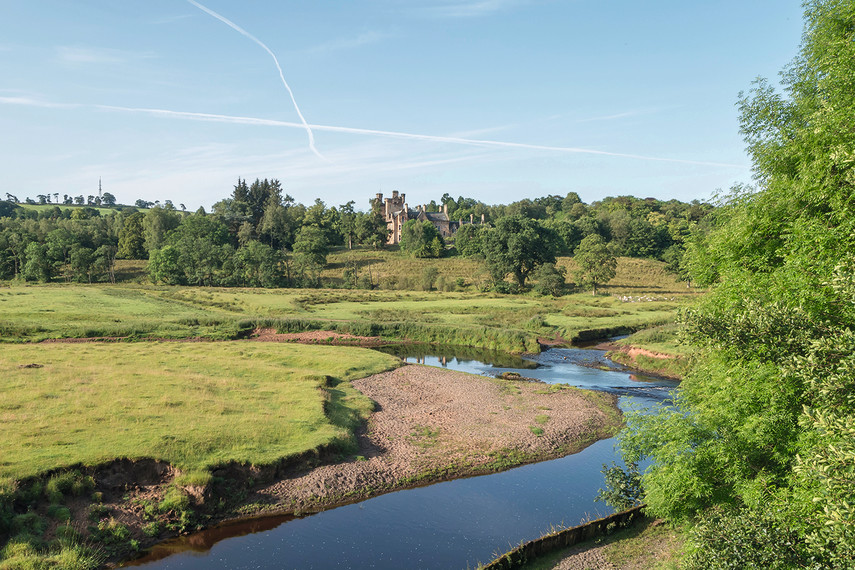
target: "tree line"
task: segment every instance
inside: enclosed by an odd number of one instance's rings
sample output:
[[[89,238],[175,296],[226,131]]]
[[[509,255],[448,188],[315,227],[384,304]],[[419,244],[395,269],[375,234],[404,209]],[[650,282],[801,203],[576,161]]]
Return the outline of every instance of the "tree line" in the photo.
[[[178,210],[169,199],[162,204],[139,200],[136,207],[115,205],[110,213],[90,206],[31,209],[8,200],[0,203],[0,278],[34,281],[115,281],[115,259],[148,260],[147,271],[153,283],[183,285],[280,287],[285,286],[318,286],[331,247],[386,247],[388,233],[380,205],[371,201],[366,212],[356,210],[355,202],[329,207],[319,199],[307,207],[284,193],[279,180],[238,180],[229,197],[214,204],[211,212]],[[492,207],[464,197],[455,200],[446,194],[440,204],[430,203],[427,209],[446,207],[450,219],[484,219],[485,223],[463,223],[449,245],[431,223],[411,220],[403,227],[400,250],[419,257],[472,256],[485,260],[497,291],[510,292],[524,289],[532,276],[543,290],[558,294],[565,275],[554,265],[557,256],[575,254],[581,245],[587,251],[596,245],[600,256],[582,280],[591,285],[608,281],[608,265],[602,258],[624,255],[664,259],[677,271],[690,234],[702,226],[712,207],[698,202],[663,201],[622,196],[586,204],[573,192],[564,197],[552,196]],[[595,276],[595,266],[607,269]]]

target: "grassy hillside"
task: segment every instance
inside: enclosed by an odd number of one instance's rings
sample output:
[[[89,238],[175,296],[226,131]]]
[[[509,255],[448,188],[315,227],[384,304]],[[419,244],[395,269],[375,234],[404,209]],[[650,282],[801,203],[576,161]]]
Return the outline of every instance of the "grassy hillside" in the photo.
[[[381,251],[364,248],[349,250],[342,248],[335,249],[328,257],[328,263],[321,276],[324,281],[339,286],[343,283],[345,271],[355,269],[359,277],[370,277],[373,284],[381,289],[422,290],[424,272],[428,268],[437,268],[437,279],[434,288],[447,291],[478,290],[489,285],[490,277],[483,261],[473,258],[455,256],[438,259],[422,259],[411,257],[392,247]],[[619,259],[616,278],[602,286],[602,292],[606,294],[635,295],[683,295],[697,292],[687,288],[685,282],[677,282],[673,274],[667,273],[664,268],[665,264],[656,260],[623,257]],[[558,258],[557,265],[567,269],[567,281],[571,286],[576,267],[571,257]]]

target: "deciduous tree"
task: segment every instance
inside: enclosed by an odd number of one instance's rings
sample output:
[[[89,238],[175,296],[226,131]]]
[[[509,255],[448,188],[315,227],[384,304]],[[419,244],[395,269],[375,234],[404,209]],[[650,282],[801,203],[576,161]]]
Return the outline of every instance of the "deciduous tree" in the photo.
[[[401,250],[415,257],[424,258],[440,258],[444,250],[444,244],[439,232],[433,224],[429,221],[409,220],[402,227],[400,245]]]
[[[498,218],[495,227],[487,231],[482,238],[482,250],[489,270],[494,281],[502,281],[508,274],[512,274],[518,286],[523,287],[528,276],[539,266],[545,263],[555,263],[560,240],[553,230],[542,225],[535,220],[519,215]]]
[[[580,285],[592,287],[592,294],[597,295],[597,285],[606,283],[616,276],[617,259],[603,239],[597,234],[592,234],[583,239],[574,254],[574,260],[577,266],[576,279]]]

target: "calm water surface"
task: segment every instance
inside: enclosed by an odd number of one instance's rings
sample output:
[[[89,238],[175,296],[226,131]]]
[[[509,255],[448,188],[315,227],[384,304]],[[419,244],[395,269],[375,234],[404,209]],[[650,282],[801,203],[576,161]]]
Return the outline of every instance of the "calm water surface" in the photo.
[[[494,556],[560,525],[572,526],[587,518],[597,518],[613,512],[609,506],[592,501],[603,484],[601,465],[617,460],[612,439],[595,443],[576,455],[520,467],[505,472],[435,484],[431,486],[396,492],[301,518],[285,517],[265,519],[204,531],[158,549],[151,556],[170,556],[142,564],[149,569],[324,569],[328,568],[425,569],[465,569],[490,561]],[[467,351],[457,357],[450,349],[442,354],[434,346],[430,355],[426,349],[410,348],[396,353],[407,361],[493,376],[509,370],[550,383],[564,383],[621,394],[620,407],[651,407],[662,401],[676,382],[631,376],[629,372],[592,368],[607,363],[601,351],[582,349],[553,349],[525,360],[513,356]]]

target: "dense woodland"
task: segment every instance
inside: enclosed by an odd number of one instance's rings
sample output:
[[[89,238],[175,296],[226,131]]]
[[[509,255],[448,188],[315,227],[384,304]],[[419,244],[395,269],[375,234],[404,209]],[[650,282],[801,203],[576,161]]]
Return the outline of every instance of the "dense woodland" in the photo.
[[[331,247],[386,248],[387,228],[378,206],[370,202],[366,212],[357,211],[353,202],[330,208],[320,198],[307,208],[283,192],[279,180],[257,180],[251,184],[239,179],[229,198],[216,203],[209,214],[202,209],[192,213],[177,208],[168,200],[159,205],[140,199],[135,206],[116,205],[112,196],[69,207],[65,202],[51,206],[50,196],[40,195],[37,209],[8,200],[0,203],[0,278],[33,281],[114,281],[115,259],[147,259],[150,281],[165,284],[276,287],[322,286],[319,276]],[[539,271],[538,282],[551,282],[550,291],[557,293],[556,279],[565,280],[554,266],[557,256],[574,254],[585,239],[608,247],[599,249],[601,257],[628,256],[664,259],[672,270],[679,273],[683,252],[693,232],[705,231],[704,221],[713,209],[709,204],[634,198],[630,196],[611,197],[588,205],[573,191],[564,197],[550,196],[493,207],[469,198],[444,196],[439,203],[428,203],[428,211],[447,208],[450,220],[484,217],[486,224],[464,224],[448,244],[430,223],[412,220],[404,226],[400,249],[419,258],[457,255],[483,258],[494,280],[494,289],[507,292],[524,289],[530,276]],[[587,275],[588,284],[608,280],[608,275],[594,277]]]

